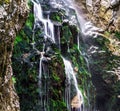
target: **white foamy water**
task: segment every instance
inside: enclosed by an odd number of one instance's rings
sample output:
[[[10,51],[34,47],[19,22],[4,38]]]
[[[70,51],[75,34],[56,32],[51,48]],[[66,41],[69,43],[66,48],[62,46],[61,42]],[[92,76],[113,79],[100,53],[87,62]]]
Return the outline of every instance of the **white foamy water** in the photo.
[[[72,108],[75,108],[81,110],[79,111],[83,111],[82,106],[83,108],[84,101],[83,96],[80,90],[79,91],[77,80],[72,66],[70,62],[64,58],[63,57],[63,61],[65,66],[66,78],[68,83],[66,83],[67,85],[66,84],[65,95],[65,100],[67,104],[67,106],[70,108],[68,109]],[[72,100],[70,99],[71,97],[71,90],[73,89],[70,89],[71,81],[71,79],[73,79],[75,88],[76,88],[77,93],[75,98],[75,102],[74,99],[72,103]],[[70,105],[71,103],[71,107]]]
[[[47,38],[47,37],[51,38],[54,43],[55,43],[54,30],[54,25],[50,19],[49,18],[49,14],[47,19],[46,20],[43,16],[43,13],[42,8],[40,3],[36,3],[36,2],[32,0],[32,1],[34,5],[34,16],[35,20],[35,24],[36,26],[37,22],[42,22],[44,25],[44,32],[45,36],[43,36]]]

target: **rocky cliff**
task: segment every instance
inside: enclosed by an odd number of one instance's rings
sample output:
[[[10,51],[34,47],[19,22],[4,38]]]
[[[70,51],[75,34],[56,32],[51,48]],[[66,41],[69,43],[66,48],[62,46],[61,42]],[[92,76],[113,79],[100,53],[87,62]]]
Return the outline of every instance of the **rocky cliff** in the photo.
[[[40,102],[41,99],[46,101],[46,97],[49,97],[48,102],[49,106],[47,108],[51,111],[66,111],[67,107],[63,99],[65,87],[69,86],[69,84],[66,84],[66,79],[63,61],[61,55],[71,61],[73,67],[79,84],[79,88],[82,90],[85,102],[85,107],[90,111],[94,109],[102,111],[119,111],[120,95],[119,97],[120,87],[120,62],[119,57],[120,53],[119,46],[119,36],[120,38],[119,29],[119,0],[117,3],[111,2],[107,0],[96,1],[90,0],[76,0],[75,6],[78,12],[78,16],[82,16],[85,21],[90,21],[94,24],[88,29],[91,29],[95,26],[102,30],[95,30],[95,34],[97,32],[97,36],[86,34],[88,35],[83,34],[81,29],[86,26],[86,22],[79,28],[79,23],[84,22],[77,19],[76,10],[68,6],[71,4],[65,5],[63,0],[57,0],[57,2],[48,0],[38,0],[41,4],[43,11],[43,15],[45,19],[48,19],[48,14],[50,20],[54,23],[55,31],[55,37],[56,45],[50,38],[44,39],[44,24],[41,22],[37,22],[34,27],[33,5],[31,2],[31,12],[29,16],[25,26],[19,34],[16,39],[14,43],[15,47],[14,49],[13,62],[14,75],[16,79],[16,86],[18,93],[20,97],[21,109],[23,111],[29,111],[31,110],[36,111],[46,106],[46,104]],[[38,75],[39,71],[40,57],[44,56],[42,63],[44,76],[42,78],[42,92],[39,88],[40,83]],[[73,90],[71,92],[71,100],[75,101],[76,95],[76,91],[74,87],[74,83],[71,79],[71,86]],[[35,39],[32,38],[35,33]],[[47,84],[47,90],[44,88]],[[73,103],[73,107],[78,105],[74,104]],[[77,39],[79,34],[79,40]],[[42,52],[44,47],[44,53]],[[31,104],[28,106],[26,105]]]
[[[11,58],[13,49],[13,45],[15,37],[16,37],[16,33],[20,30],[23,25],[24,21],[25,23],[25,19],[27,16],[27,4],[25,1],[17,0],[4,0],[2,1],[0,0],[0,111],[18,111],[20,110],[19,103],[19,99],[15,91],[14,85],[13,84],[12,77],[13,73],[11,65]]]
[[[96,103],[98,110],[103,111],[119,111],[119,102],[120,100],[119,95],[120,89],[119,91],[120,83],[120,62],[119,58],[120,54],[120,22],[120,1],[118,0],[76,0],[76,6],[78,10],[79,13],[82,12],[82,15],[86,21],[90,21],[96,26],[101,29],[103,30],[101,31],[97,30],[96,32],[98,32],[98,36],[97,37],[91,36],[88,35],[84,40],[85,40],[86,47],[88,56],[89,56],[90,69],[92,76],[92,81],[96,89]]]

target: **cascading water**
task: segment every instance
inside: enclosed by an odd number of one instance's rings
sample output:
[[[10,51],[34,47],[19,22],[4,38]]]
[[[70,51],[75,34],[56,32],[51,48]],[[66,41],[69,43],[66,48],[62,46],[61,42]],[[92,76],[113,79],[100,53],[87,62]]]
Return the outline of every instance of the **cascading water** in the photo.
[[[68,3],[69,3],[70,6],[75,10],[77,15],[77,20],[79,21],[78,24],[79,29],[80,28],[83,35],[84,36],[93,36],[95,37],[100,34],[98,33],[104,31],[102,29],[97,27],[93,25],[91,21],[89,21],[85,20],[83,16],[80,15],[83,15],[81,7],[77,5],[78,4],[74,1],[76,0],[68,0],[70,1],[66,0],[64,0]],[[93,7],[92,6],[93,1],[91,0],[86,0],[86,5]],[[83,41],[84,39],[84,38],[83,36]]]
[[[72,110],[70,111],[75,111],[73,110],[75,107],[75,110],[80,111],[84,111],[84,107],[83,109],[84,103],[83,96],[81,92],[78,87],[78,85],[74,71],[70,62],[64,58],[63,59],[65,66],[66,77],[66,81],[65,96],[65,101],[67,104],[68,109],[70,110],[71,107]],[[73,79],[75,88],[76,90],[76,96],[75,101],[74,99],[71,103],[71,79]]]
[[[49,72],[46,67],[48,66],[44,65],[43,66],[44,55],[43,57],[45,48],[45,43],[43,43],[43,49],[42,51],[40,60],[39,65],[39,77],[38,75],[39,83],[38,81],[39,89],[40,103],[41,111],[48,111],[48,94],[49,96],[48,92],[49,90],[48,86]],[[33,41],[35,36],[34,33],[34,32],[36,25],[40,25],[37,23],[42,22],[44,26],[44,40],[46,40],[46,38],[51,38],[52,41],[55,42],[54,35],[54,27],[52,23],[49,18],[49,14],[48,17],[48,19],[44,19],[43,16],[42,8],[41,7],[40,3],[35,3],[37,2],[32,1],[34,5],[34,19],[35,17],[33,32]],[[42,81],[44,78],[44,82]]]
[[[65,67],[66,78],[65,83],[65,92],[64,99],[67,106],[67,109],[70,111],[84,111],[84,103],[83,96],[80,90],[79,91],[77,80],[74,71],[72,67],[72,65],[69,61],[64,58],[63,59],[63,60]],[[41,3],[36,3],[36,2],[32,0],[32,1],[34,5],[34,13],[35,21],[33,31],[33,41],[34,43],[34,38],[35,36],[34,31],[37,24],[38,26],[41,21],[44,26],[44,40],[47,40],[45,39],[50,38],[55,44],[59,44],[59,50],[61,50],[60,41],[60,30],[59,32],[60,27],[58,25],[57,33],[58,31],[57,37],[58,35],[58,43],[56,43],[55,30],[55,29],[54,25],[50,19],[50,15],[48,13],[47,18],[46,20],[43,16],[43,13],[42,8],[40,4]],[[40,99],[41,111],[49,111],[48,107],[49,107],[48,101],[49,97],[48,98],[49,93],[48,86],[48,77],[46,76],[46,72],[49,76],[49,71],[46,71],[45,68],[47,66],[43,65],[45,49],[45,45],[43,42],[43,53],[42,51],[41,56],[39,64],[39,83],[40,95]],[[75,97],[72,98],[71,94],[71,90],[74,90],[71,87],[71,85],[73,85],[76,91],[76,93]],[[80,46],[79,39],[79,33],[77,37],[78,45],[78,50]],[[67,0],[66,1],[62,1],[66,6],[68,2],[69,4],[72,3],[67,1]],[[68,45],[68,52],[70,52],[69,45],[70,44],[66,44]],[[44,79],[44,82],[41,80]],[[71,18],[72,20],[72,17]]]
[[[40,3],[37,3],[32,0],[32,1],[34,4],[34,11],[35,23],[34,24],[36,25],[40,22],[42,22],[44,26],[44,30],[45,36],[43,37],[48,37],[52,39],[55,44],[54,31],[54,25],[49,18],[49,15],[47,15],[47,19],[46,20],[43,16],[43,13]]]
[[[43,54],[40,54],[43,56],[40,58],[39,69],[39,77],[38,75],[39,79],[38,84],[39,88],[39,92],[40,102],[41,111],[48,111],[48,106],[49,106],[48,102],[49,90],[48,86],[50,86],[48,84],[50,76],[49,77],[49,72],[47,64],[44,64],[43,62],[45,58],[44,59]],[[43,81],[44,79],[44,83]]]
[[[54,25],[51,21],[49,17],[49,14],[48,17],[48,34],[52,39],[55,44],[54,31]]]

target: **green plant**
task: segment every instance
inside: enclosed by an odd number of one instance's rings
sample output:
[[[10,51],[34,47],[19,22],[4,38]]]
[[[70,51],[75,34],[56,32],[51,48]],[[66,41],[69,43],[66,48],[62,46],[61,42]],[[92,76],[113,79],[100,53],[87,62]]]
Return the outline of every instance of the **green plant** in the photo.
[[[14,84],[16,83],[16,79],[13,75],[12,80]]]
[[[120,40],[120,32],[115,32],[115,36]]]

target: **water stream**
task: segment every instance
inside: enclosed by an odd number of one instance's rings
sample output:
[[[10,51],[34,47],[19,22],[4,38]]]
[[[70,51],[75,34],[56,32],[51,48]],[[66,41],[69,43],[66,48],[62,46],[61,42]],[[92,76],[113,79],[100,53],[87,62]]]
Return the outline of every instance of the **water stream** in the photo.
[[[84,111],[84,103],[83,96],[80,90],[79,89],[77,81],[74,70],[73,69],[72,64],[66,59],[62,57],[65,67],[66,79],[65,86],[65,90],[64,99],[66,104],[69,111]],[[50,16],[48,12],[47,18],[44,18],[43,15],[43,11],[40,3],[38,3],[32,0],[32,1],[34,5],[34,16],[35,20],[34,20],[33,37],[33,48],[35,48],[34,43],[34,36],[35,38],[34,31],[37,24],[38,26],[40,21],[44,26],[44,40],[47,40],[45,39],[50,38],[53,42],[54,43],[59,45],[59,50],[61,50],[60,41],[60,27],[58,26],[56,30],[57,30],[58,41],[56,43],[55,30],[54,23],[50,20]],[[40,59],[39,66],[39,80],[40,98],[40,102],[42,109],[41,111],[49,111],[47,107],[49,106],[48,102],[49,96],[48,98],[49,93],[48,88],[47,90],[48,84],[48,80],[45,74],[45,73],[49,73],[49,71],[45,72],[44,71],[46,70],[44,70],[46,66],[42,64],[44,59],[45,44],[43,42],[43,48]],[[69,7],[71,7],[76,10],[74,7],[75,6],[70,4],[73,4],[73,1],[69,0],[71,1],[65,0],[61,0],[60,4],[58,6],[63,3],[68,7],[68,4],[70,5]],[[71,85],[74,85],[76,91],[76,95],[73,99],[71,96],[71,89]],[[88,26],[85,30],[86,26],[82,28],[80,27],[82,26],[78,26],[83,30],[81,31],[85,34],[89,33],[89,31],[91,32],[90,28]],[[79,35],[78,33],[77,39],[78,43],[77,44],[79,50],[80,44]],[[84,22],[81,23],[85,23],[85,22],[83,18],[79,16],[78,15],[78,19],[84,21]],[[88,68],[89,70],[88,60],[87,61],[86,59]],[[57,5],[57,2],[53,1],[50,3],[56,3]],[[70,52],[69,47],[69,43],[68,46],[68,52]],[[44,78],[44,82],[43,84],[42,78]],[[91,2],[88,2],[88,4],[91,4]],[[93,29],[92,31],[96,30],[97,29]],[[72,84],[71,82],[72,80]]]
[[[63,59],[65,67],[66,77],[66,81],[65,96],[65,101],[67,104],[68,109],[69,107],[69,111],[71,107],[72,110],[70,111],[75,111],[73,110],[74,108],[78,111],[84,111],[84,107],[83,109],[84,103],[83,96],[80,90],[79,91],[77,80],[72,66],[70,62],[71,61],[69,61],[64,58]],[[75,99],[71,102],[71,83],[72,85],[71,80],[73,79],[74,84],[76,91],[76,95]]]
[[[54,31],[54,25],[49,18],[49,14],[47,15],[47,19],[44,18],[43,15],[42,7],[41,7],[40,3],[36,3],[36,2],[32,0],[32,1],[34,4],[34,17],[35,19],[34,24],[37,25],[38,25],[39,22],[42,22],[44,26],[44,32],[45,36],[43,37],[47,38],[48,37],[52,39],[55,44]]]

